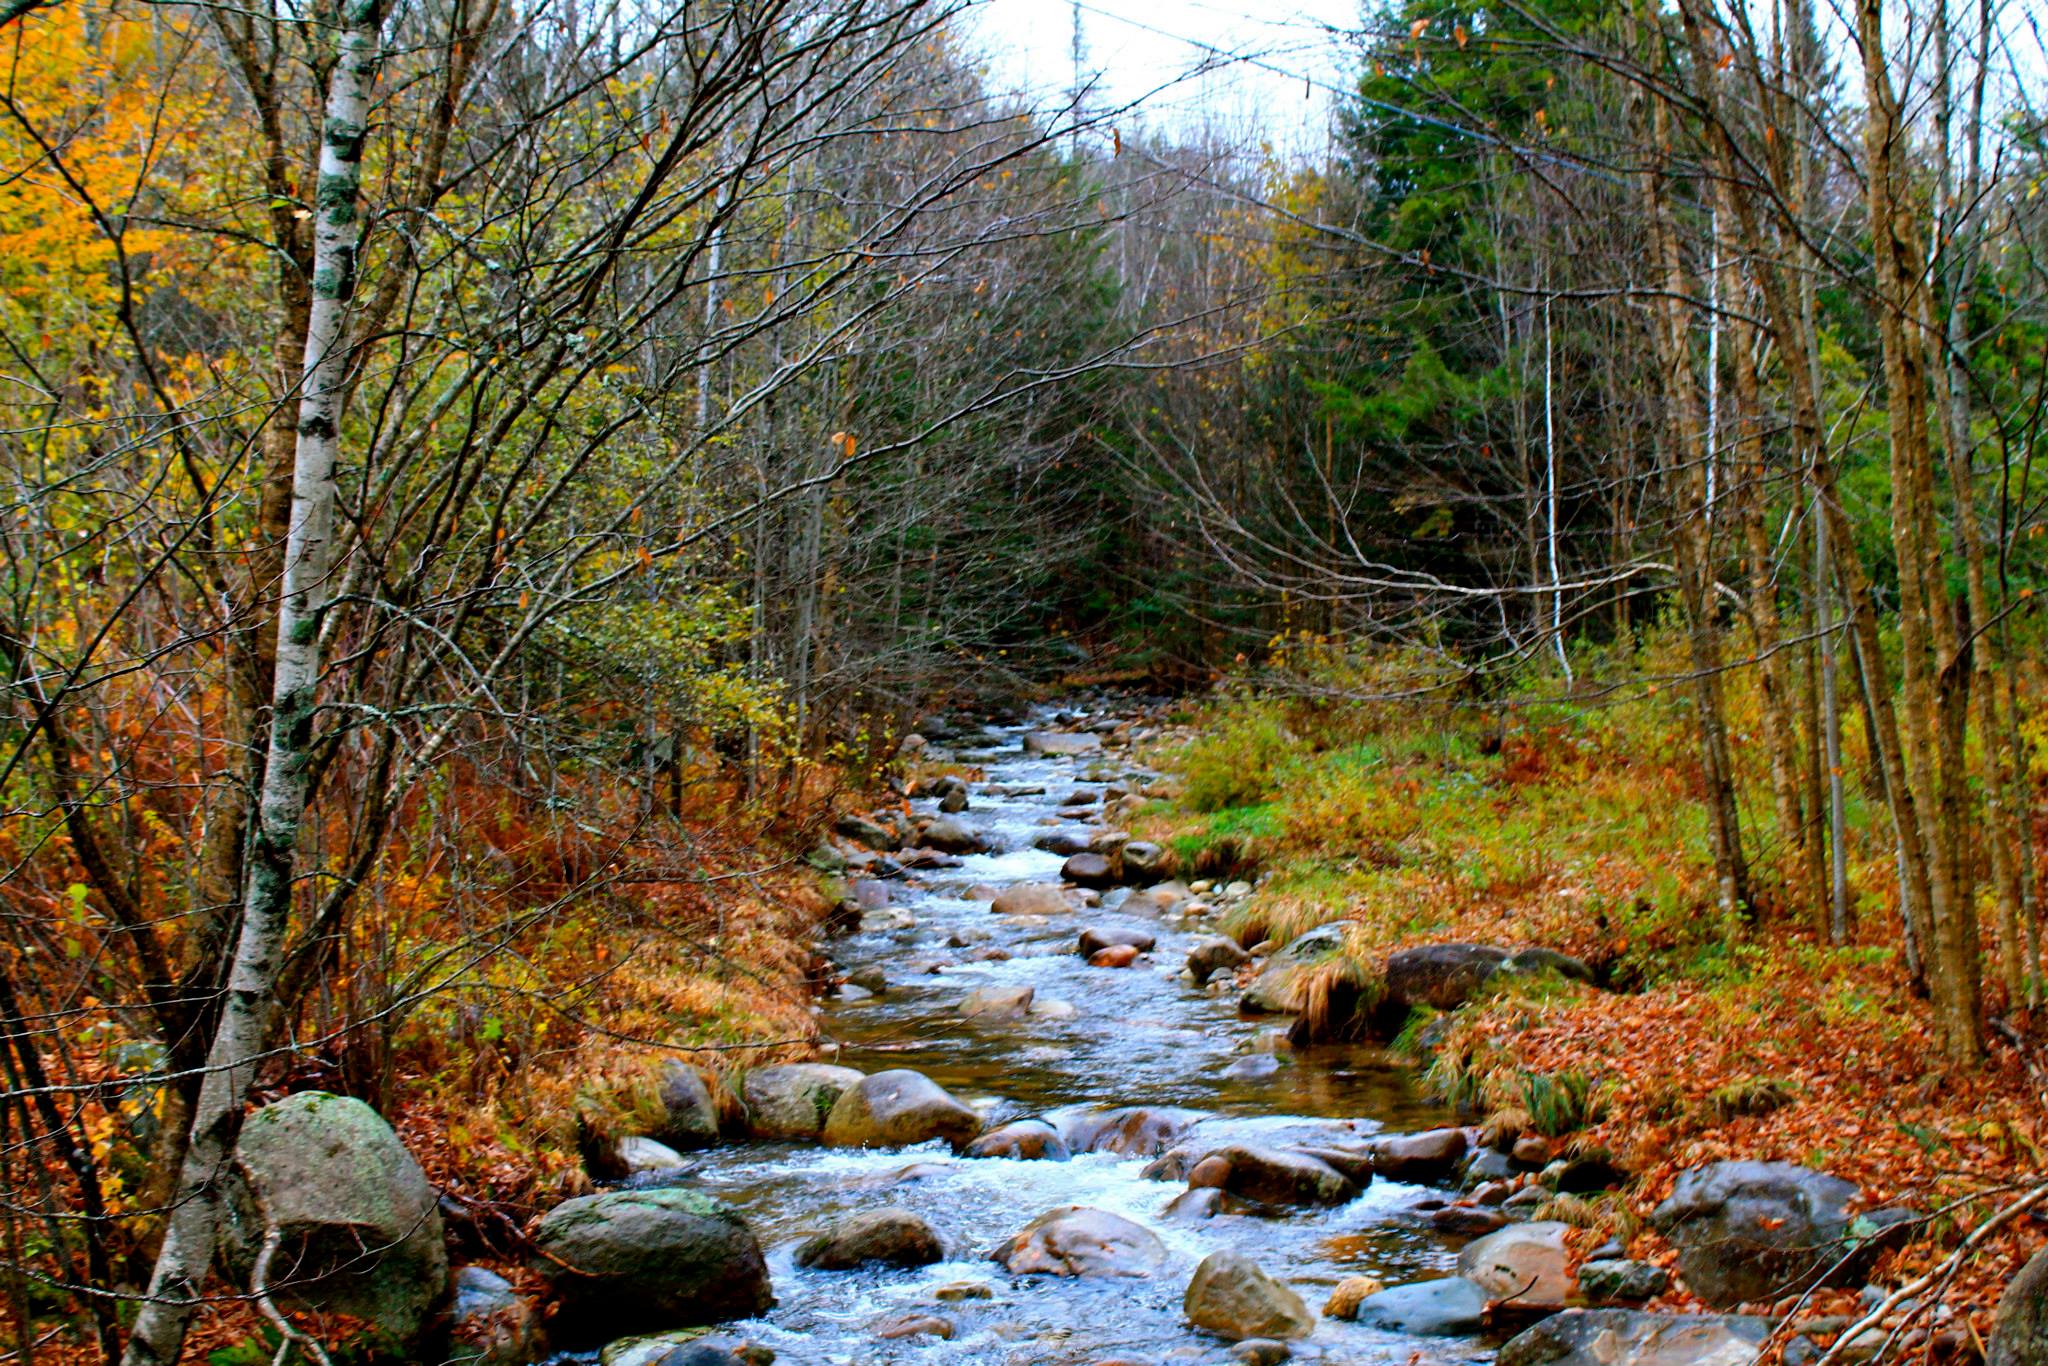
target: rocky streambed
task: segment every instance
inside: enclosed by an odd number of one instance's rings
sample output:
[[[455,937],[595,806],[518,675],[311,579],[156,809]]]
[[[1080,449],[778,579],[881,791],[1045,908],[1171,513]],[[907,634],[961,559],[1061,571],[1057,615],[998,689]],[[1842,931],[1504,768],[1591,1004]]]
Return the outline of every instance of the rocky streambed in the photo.
[[[827,945],[840,981],[822,1005],[831,1054],[824,1064],[761,1070],[740,1083],[757,1139],[690,1153],[678,1187],[738,1213],[759,1239],[775,1305],[695,1341],[691,1350],[772,1351],[779,1362],[1103,1363],[1303,1359],[1353,1363],[1490,1361],[1476,1305],[1427,1293],[1351,1319],[1320,1312],[1335,1294],[1346,1315],[1374,1288],[1446,1276],[1468,1237],[1433,1223],[1466,1159],[1467,1136],[1418,1095],[1408,1073],[1365,1048],[1287,1046],[1284,1019],[1243,1014],[1231,971],[1245,955],[1217,942],[1215,919],[1250,887],[1166,880],[1161,852],[1125,844],[1115,825],[1160,780],[1129,757],[1130,726],[1115,716],[1037,713],[1023,723],[932,739],[926,766],[975,776],[924,783],[909,802],[915,824],[881,815],[847,820],[837,841],[858,921]],[[677,1338],[610,1345],[611,1366],[660,1362]],[[752,1284],[729,1290],[745,1313]]]

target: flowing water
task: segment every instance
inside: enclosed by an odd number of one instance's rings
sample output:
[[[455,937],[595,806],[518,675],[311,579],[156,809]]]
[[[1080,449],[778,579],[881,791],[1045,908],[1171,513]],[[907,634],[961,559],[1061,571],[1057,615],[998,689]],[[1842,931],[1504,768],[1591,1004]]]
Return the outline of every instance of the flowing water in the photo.
[[[918,1148],[872,1151],[748,1143],[705,1153],[697,1184],[743,1210],[766,1246],[778,1305],[765,1317],[728,1328],[774,1349],[781,1363],[1049,1363],[1229,1361],[1228,1345],[1187,1325],[1181,1297],[1196,1262],[1219,1248],[1244,1252],[1316,1307],[1341,1276],[1366,1273],[1393,1284],[1446,1271],[1455,1253],[1414,1206],[1431,1191],[1379,1180],[1341,1208],[1176,1223],[1161,1214],[1184,1184],[1142,1178],[1148,1159],[1082,1153],[1065,1162],[957,1158],[939,1142]],[[880,965],[889,989],[874,999],[826,1002],[823,1031],[840,1046],[837,1061],[868,1071],[905,1067],[923,1072],[997,1121],[1132,1105],[1176,1106],[1203,1113],[1192,1143],[1355,1144],[1365,1135],[1441,1125],[1445,1114],[1420,1100],[1407,1073],[1364,1049],[1289,1050],[1270,1019],[1240,1017],[1234,993],[1196,990],[1179,974],[1188,946],[1212,928],[1111,907],[1022,924],[965,895],[972,885],[1058,880],[1061,857],[1032,848],[1067,795],[1135,770],[1123,756],[1037,757],[1023,752],[1022,734],[1053,725],[1045,714],[1029,725],[995,729],[956,757],[984,771],[961,818],[994,838],[998,851],[891,883],[892,903],[829,948],[842,971]],[[988,1251],[1041,1212],[1071,1203],[1108,1209],[1153,1229],[1171,1253],[1164,1272],[1144,1281],[1009,1275]],[[842,1217],[890,1204],[925,1217],[946,1243],[948,1260],[919,1270],[803,1271],[792,1260],[802,1237]],[[1333,1363],[1485,1362],[1492,1353],[1474,1342],[1414,1338],[1325,1319],[1295,1358]],[[1077,1007],[1074,1016],[970,1023],[956,1009],[975,987],[1016,984]],[[1129,969],[1090,968],[1074,951],[1078,932],[1091,924],[1142,929],[1157,936],[1156,950]],[[878,1340],[875,1325],[905,1312],[937,1313],[956,1325],[953,1339]],[[984,1283],[991,1298],[940,1302],[934,1291],[959,1281]],[[1273,1072],[1245,1059],[1264,1052],[1283,1060]]]

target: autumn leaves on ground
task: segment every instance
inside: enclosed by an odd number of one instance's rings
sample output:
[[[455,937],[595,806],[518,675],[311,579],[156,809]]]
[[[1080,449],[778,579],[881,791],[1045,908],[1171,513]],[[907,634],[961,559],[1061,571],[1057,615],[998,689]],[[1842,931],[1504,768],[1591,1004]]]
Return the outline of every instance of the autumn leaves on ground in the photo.
[[[1504,706],[1332,702],[1331,696],[1386,696],[1427,680],[1412,661],[1339,657],[1311,643],[1295,651],[1312,662],[1284,692],[1232,689],[1193,712],[1195,737],[1170,753],[1188,783],[1180,802],[1156,805],[1134,825],[1194,864],[1263,870],[1260,890],[1230,928],[1247,947],[1337,923],[1344,946],[1300,970],[1305,1011],[1342,1003],[1310,1029],[1345,1036],[1392,950],[1428,943],[1535,945],[1567,951],[1595,969],[1598,986],[1549,975],[1492,984],[1453,1015],[1422,1009],[1379,1025],[1396,1055],[1421,1067],[1434,1090],[1492,1129],[1551,1136],[1560,1151],[1608,1154],[1635,1178],[1623,1192],[1572,1202],[1553,1213],[1662,1264],[1675,1258],[1646,1220],[1682,1170],[1723,1159],[1784,1160],[1856,1182],[1867,1208],[1902,1204],[1927,1216],[1910,1245],[1887,1255],[1870,1280],[1890,1287],[1941,1266],[1967,1234],[2033,1184],[2048,1160],[2048,1064],[2023,1001],[1989,1000],[1996,1036],[1982,1070],[1945,1066],[1898,949],[1897,885],[1878,805],[1856,793],[1851,827],[1854,912],[1849,943],[1831,946],[1824,911],[1798,894],[1798,867],[1768,869],[1776,894],[1746,919],[1717,915],[1682,696],[1658,689],[1668,646],[1646,648],[1632,676],[1575,701],[1553,681]],[[1990,1337],[1990,1309],[2048,1227],[2021,1217],[1936,1279],[1944,1309],[1902,1337],[1910,1359],[1973,1359]],[[1781,1343],[1803,1324],[1818,1343],[1870,1307],[1847,1290],[1786,1297]],[[1746,744],[1740,778],[1746,800],[1766,800],[1765,757]],[[1754,723],[1755,698],[1736,688],[1730,698],[1738,729]],[[1701,1308],[1679,1285],[1657,1307]],[[1845,762],[1867,775],[1866,757],[1853,745]]]

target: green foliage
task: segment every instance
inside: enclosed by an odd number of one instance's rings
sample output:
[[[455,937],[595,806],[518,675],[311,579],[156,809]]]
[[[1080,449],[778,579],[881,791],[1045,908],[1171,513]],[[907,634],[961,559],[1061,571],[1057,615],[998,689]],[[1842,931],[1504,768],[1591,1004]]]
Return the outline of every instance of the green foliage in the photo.
[[[1276,706],[1250,704],[1227,708],[1218,715],[1211,728],[1175,756],[1174,764],[1186,782],[1182,802],[1196,812],[1218,812],[1226,808],[1254,806],[1268,801],[1281,781],[1283,768],[1296,755],[1298,743],[1283,724]]]
[[[1594,1080],[1575,1069],[1556,1073],[1523,1072],[1520,1080],[1521,1104],[1530,1116],[1533,1127],[1546,1136],[1562,1136],[1598,1122],[1603,1107]]]

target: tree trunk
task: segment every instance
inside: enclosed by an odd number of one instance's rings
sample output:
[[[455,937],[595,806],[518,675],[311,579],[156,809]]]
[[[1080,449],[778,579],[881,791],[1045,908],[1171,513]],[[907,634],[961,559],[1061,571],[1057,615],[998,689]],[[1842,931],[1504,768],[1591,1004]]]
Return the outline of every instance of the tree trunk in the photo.
[[[1720,643],[1714,613],[1714,582],[1703,461],[1688,458],[1696,440],[1710,445],[1688,345],[1687,308],[1688,287],[1676,231],[1669,214],[1661,156],[1642,173],[1654,268],[1661,291],[1653,303],[1652,335],[1663,379],[1664,414],[1658,443],[1671,508],[1672,542],[1687,622],[1690,667],[1699,714],[1700,747],[1720,906],[1724,913],[1745,913],[1751,901],[1722,704]],[[1662,97],[1652,97],[1652,146],[1665,150],[1670,144],[1669,111]]]
[[[247,1093],[266,1045],[292,902],[294,866],[310,776],[308,764],[320,671],[319,622],[327,597],[342,401],[347,378],[346,313],[355,286],[361,156],[369,117],[369,97],[382,61],[380,0],[357,0],[347,8],[325,104],[316,207],[313,295],[305,339],[291,509],[278,611],[271,730],[244,895],[240,932],[165,1235],[144,1302],[122,1360],[125,1366],[171,1366],[177,1359],[216,1250],[221,1182],[232,1160]]]
[[[1910,195],[1900,186],[1897,160],[1905,134],[1884,57],[1881,0],[1859,0],[1858,31],[1863,52],[1866,104],[1866,190],[1878,287],[1877,318],[1884,357],[1893,493],[1892,535],[1900,586],[1899,626],[1902,644],[1903,758],[1916,803],[1929,870],[1929,983],[1943,1051],[1954,1062],[1972,1062],[1982,1054],[1976,913],[1962,843],[1966,796],[1961,730],[1966,713],[1953,621],[1947,605],[1940,543],[1935,528],[1935,492],[1927,404],[1925,353],[1919,326],[1926,317],[1924,262]]]

